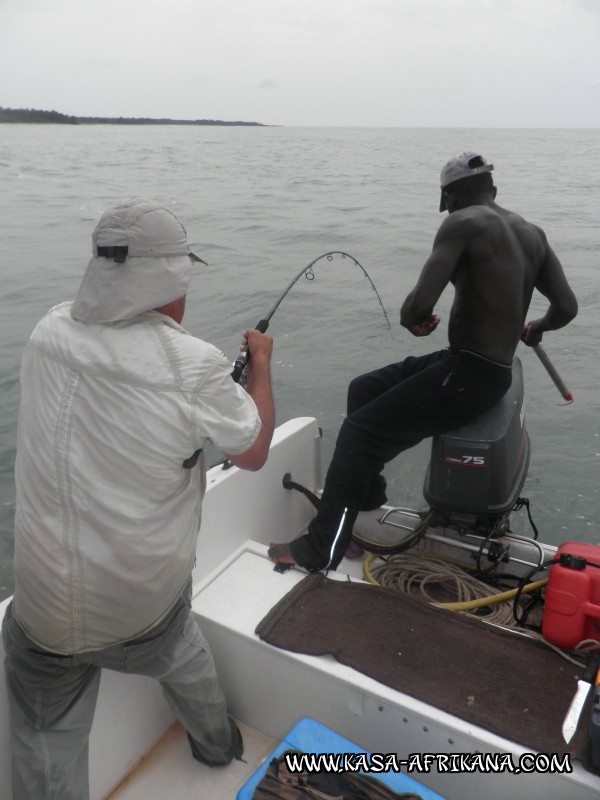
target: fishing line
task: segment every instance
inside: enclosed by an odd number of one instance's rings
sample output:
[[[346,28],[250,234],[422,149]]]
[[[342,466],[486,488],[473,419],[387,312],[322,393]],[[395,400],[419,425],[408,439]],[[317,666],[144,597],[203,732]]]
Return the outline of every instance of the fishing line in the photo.
[[[315,280],[315,274],[311,268],[322,259],[327,258],[328,261],[332,261],[335,255],[339,255],[343,259],[349,258],[351,262],[360,268],[370,284],[377,297],[387,323],[389,329],[391,330],[391,325],[386,311],[380,296],[372,280],[367,271],[354,257],[343,251],[330,251],[319,256],[304,267],[300,271],[293,279],[278,298],[267,314],[258,323],[255,329],[263,334],[268,328],[270,319],[286,296],[297,282],[303,275],[309,280]],[[246,348],[235,361],[232,373],[232,378],[236,383],[239,382],[250,356],[248,348]]]

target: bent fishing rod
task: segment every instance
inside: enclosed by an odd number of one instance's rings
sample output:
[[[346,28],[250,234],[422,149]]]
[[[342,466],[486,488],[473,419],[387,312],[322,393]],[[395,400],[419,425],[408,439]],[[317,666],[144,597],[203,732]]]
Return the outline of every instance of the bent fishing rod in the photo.
[[[348,258],[354,264],[360,268],[367,279],[376,295],[386,320],[388,328],[392,328],[386,311],[380,296],[371,278],[365,268],[354,257],[343,251],[330,251],[319,256],[302,268],[284,290],[267,314],[257,323],[255,329],[263,334],[268,329],[270,320],[281,303],[296,283],[303,275],[309,280],[314,280],[313,266],[326,257],[328,261],[332,261],[334,256],[339,255],[343,259]],[[246,347],[235,361],[232,373],[232,378],[237,384],[241,378],[250,357],[249,348]]]
[[[302,268],[283,291],[267,314],[258,323],[254,328],[263,334],[268,329],[270,320],[281,303],[293,287],[303,275],[309,280],[314,280],[315,276],[312,267],[325,257],[328,261],[332,261],[334,256],[339,255],[342,259],[349,258],[352,263],[359,267],[369,282],[378,299],[389,329],[392,328],[386,311],[380,296],[372,280],[367,271],[354,257],[343,251],[329,251],[319,256]],[[567,388],[541,344],[532,347],[548,374],[565,400],[567,405],[573,402],[573,395]],[[238,383],[242,377],[250,356],[249,348],[246,347],[235,361],[231,375],[234,382]]]

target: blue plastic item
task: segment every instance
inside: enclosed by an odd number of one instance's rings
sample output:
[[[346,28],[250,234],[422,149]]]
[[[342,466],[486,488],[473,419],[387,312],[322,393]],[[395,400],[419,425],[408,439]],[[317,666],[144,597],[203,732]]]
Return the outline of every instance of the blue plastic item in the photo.
[[[306,753],[366,753],[367,751],[329,729],[317,721],[309,718],[303,718],[292,728],[245,783],[237,793],[236,800],[251,800],[254,790],[264,775],[271,760],[278,757],[287,750],[295,750]],[[396,792],[412,792],[421,796],[422,800],[445,800],[441,795],[426,787],[406,774],[398,772],[379,772],[370,773],[371,777],[380,781]]]

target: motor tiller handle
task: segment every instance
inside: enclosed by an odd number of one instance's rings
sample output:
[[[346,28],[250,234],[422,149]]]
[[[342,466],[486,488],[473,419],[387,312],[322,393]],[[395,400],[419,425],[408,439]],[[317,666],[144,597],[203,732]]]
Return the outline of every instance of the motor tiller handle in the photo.
[[[538,344],[532,347],[534,351],[547,371],[553,381],[564,399],[569,403],[573,403],[573,396],[560,377],[557,371],[541,344]]]

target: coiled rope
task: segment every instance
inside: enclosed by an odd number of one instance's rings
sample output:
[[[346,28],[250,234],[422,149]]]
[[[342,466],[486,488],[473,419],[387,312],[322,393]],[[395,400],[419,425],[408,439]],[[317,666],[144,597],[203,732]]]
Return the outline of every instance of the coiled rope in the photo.
[[[518,590],[511,590],[491,595],[489,585],[468,574],[464,569],[432,554],[418,554],[407,552],[384,557],[371,553],[363,561],[363,573],[365,580],[372,584],[414,596],[440,607],[465,613],[476,612],[483,608],[489,609],[485,615],[476,614],[483,621],[501,626],[510,631],[543,643],[571,663],[579,666],[583,664],[563,650],[547,641],[541,634],[518,627],[514,618],[512,601]],[[521,593],[530,593],[544,586],[548,582],[546,578],[528,584],[521,589]],[[440,592],[458,598],[453,602],[439,602]]]
[[[491,595],[489,585],[479,580],[455,565],[434,557],[425,557],[411,553],[395,554],[371,567],[377,556],[369,557],[364,562],[365,577],[378,585],[411,595],[416,595],[427,602],[457,611],[476,611],[487,607],[490,611],[484,616],[487,621],[514,628],[516,624],[513,617],[511,600],[517,590]],[[457,598],[451,602],[440,602],[440,594]],[[545,579],[530,585],[530,592],[546,583]]]

